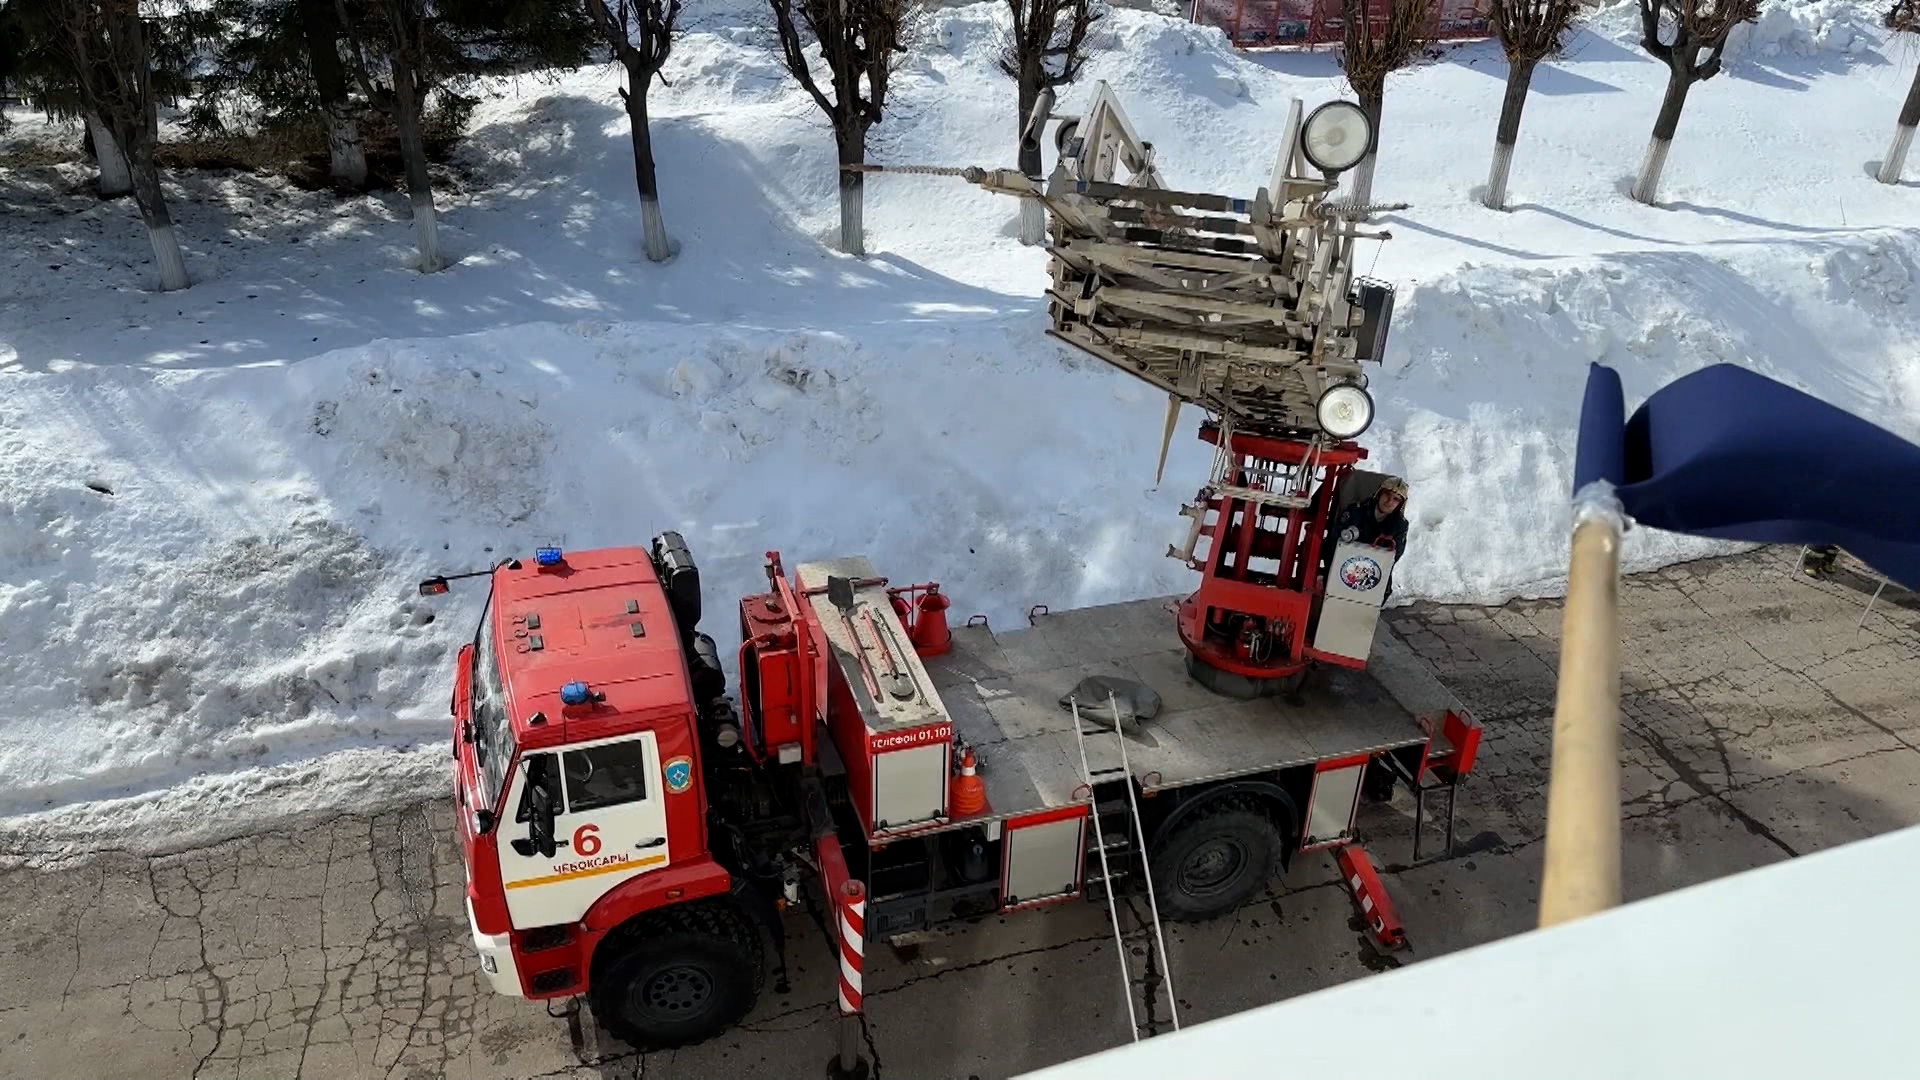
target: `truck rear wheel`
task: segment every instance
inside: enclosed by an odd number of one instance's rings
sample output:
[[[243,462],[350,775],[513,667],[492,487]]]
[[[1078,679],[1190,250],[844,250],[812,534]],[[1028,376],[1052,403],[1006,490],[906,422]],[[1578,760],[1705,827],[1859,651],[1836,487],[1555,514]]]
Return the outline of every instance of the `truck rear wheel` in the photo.
[[[596,949],[588,996],[596,1020],[605,1031],[639,1049],[664,1049],[695,1044],[717,1035],[743,1017],[754,1006],[764,975],[762,948],[758,931],[744,915],[724,904],[694,903],[659,909],[623,925]]]
[[[1151,856],[1150,867],[1161,916],[1182,921],[1202,921],[1236,910],[1263,888],[1280,862],[1287,841],[1268,815],[1238,799],[1198,810],[1175,827]]]

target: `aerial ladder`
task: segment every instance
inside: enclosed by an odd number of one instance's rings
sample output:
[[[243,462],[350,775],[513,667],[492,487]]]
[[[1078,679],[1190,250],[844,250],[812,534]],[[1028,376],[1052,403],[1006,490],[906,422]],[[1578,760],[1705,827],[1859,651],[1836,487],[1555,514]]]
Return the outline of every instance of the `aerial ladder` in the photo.
[[[1107,83],[1099,82],[1078,115],[1056,114],[1052,91],[1042,92],[1022,135],[1031,145],[1052,122],[1056,164],[1045,179],[1004,168],[861,165],[854,169],[957,176],[987,190],[1040,204],[1047,216],[1049,334],[1163,391],[1169,398],[1155,475],[1158,484],[1182,404],[1203,410],[1200,438],[1214,447],[1210,476],[1180,513],[1189,520],[1185,541],[1167,552],[1201,574],[1201,584],[1181,605],[1176,621],[1193,677],[1217,692],[1246,697],[1292,690],[1312,663],[1364,667],[1392,556],[1332,549],[1328,534],[1344,490],[1348,503],[1372,493],[1348,481],[1368,452],[1354,441],[1374,419],[1366,367],[1382,360],[1394,303],[1390,284],[1353,273],[1355,243],[1390,238],[1366,223],[1372,215],[1404,205],[1358,205],[1337,197],[1340,175],[1360,162],[1371,146],[1371,123],[1352,101],[1328,101],[1307,114],[1294,99],[1268,183],[1250,199],[1169,188],[1150,144],[1139,137]]]

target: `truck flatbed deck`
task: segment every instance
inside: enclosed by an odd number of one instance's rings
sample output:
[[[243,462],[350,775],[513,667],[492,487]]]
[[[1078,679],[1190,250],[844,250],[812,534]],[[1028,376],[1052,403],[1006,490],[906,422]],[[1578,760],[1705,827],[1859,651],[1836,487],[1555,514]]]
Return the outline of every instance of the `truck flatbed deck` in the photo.
[[[1331,668],[1315,671],[1297,699],[1271,697],[1245,701],[1221,696],[1192,681],[1185,668],[1186,652],[1174,630],[1175,597],[1162,597],[1037,615],[1031,626],[998,632],[980,624],[954,630],[951,651],[924,662],[961,739],[975,747],[987,792],[988,810],[965,824],[1069,805],[1084,781],[1070,714],[1058,701],[1088,676],[1105,675],[1143,682],[1162,697],[1162,711],[1127,734],[1129,764],[1145,790],[1179,787],[1345,756],[1378,752],[1427,742],[1428,735],[1415,718],[1461,707],[1422,661],[1382,623],[1366,670]],[[1119,766],[1119,752],[1110,734],[1087,739],[1089,765],[1095,770]]]

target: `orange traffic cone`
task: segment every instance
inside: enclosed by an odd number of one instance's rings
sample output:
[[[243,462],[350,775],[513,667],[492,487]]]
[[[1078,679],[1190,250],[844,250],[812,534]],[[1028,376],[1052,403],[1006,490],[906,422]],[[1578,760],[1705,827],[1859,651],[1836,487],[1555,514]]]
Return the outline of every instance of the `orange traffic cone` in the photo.
[[[960,762],[960,774],[951,781],[949,815],[953,817],[965,817],[983,812],[987,806],[984,782],[976,773],[974,753],[970,747],[964,747],[961,753]]]

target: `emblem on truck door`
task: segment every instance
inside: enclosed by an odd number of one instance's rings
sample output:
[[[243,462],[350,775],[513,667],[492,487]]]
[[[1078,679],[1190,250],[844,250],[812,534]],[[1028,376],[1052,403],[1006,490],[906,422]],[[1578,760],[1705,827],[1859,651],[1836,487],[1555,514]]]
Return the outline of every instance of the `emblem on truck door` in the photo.
[[[663,768],[665,784],[668,792],[674,794],[684,793],[691,787],[693,774],[691,758],[685,756],[678,756],[667,761]]]

